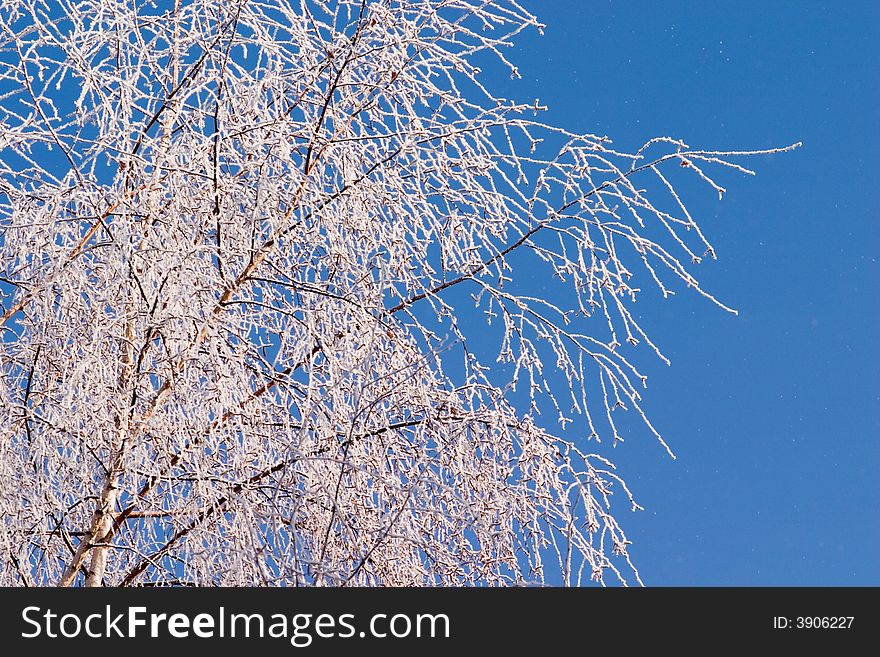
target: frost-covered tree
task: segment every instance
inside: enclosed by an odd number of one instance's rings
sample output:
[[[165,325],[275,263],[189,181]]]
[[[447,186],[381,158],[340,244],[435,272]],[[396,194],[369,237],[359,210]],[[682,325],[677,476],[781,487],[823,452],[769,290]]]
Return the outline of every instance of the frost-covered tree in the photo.
[[[641,284],[667,295],[684,286],[708,298],[688,267],[714,252],[675,189],[690,175],[723,192],[712,171],[748,172],[736,160],[751,153],[696,150],[673,138],[652,139],[635,153],[618,152],[606,137],[575,134],[540,122],[541,105],[501,99],[491,88],[501,69],[517,74],[507,55],[514,35],[541,24],[513,0],[16,0],[0,6],[0,283],[3,331],[0,350],[0,585],[343,585],[514,584],[540,582],[550,573],[574,585],[607,578],[639,582],[618,517],[637,504],[603,451],[619,439],[617,415],[628,409],[664,444],[639,406],[645,380],[628,355],[640,344],[664,358],[632,316]]]

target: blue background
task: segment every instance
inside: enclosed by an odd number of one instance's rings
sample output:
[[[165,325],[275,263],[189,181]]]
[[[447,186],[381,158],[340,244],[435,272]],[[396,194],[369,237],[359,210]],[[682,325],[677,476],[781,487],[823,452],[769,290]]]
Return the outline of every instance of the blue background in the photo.
[[[687,190],[691,208],[720,257],[692,269],[711,293],[741,312],[734,317],[686,290],[665,302],[649,290],[633,310],[673,363],[671,368],[647,356],[637,362],[650,379],[644,407],[679,457],[673,462],[645,429],[614,449],[612,455],[645,511],[620,517],[633,543],[630,551],[647,585],[880,585],[880,443],[880,349],[878,185],[880,139],[880,2],[697,2],[525,0],[546,25],[545,36],[524,32],[510,56],[524,77],[516,82],[500,75],[491,86],[524,101],[538,98],[550,107],[545,119],[575,131],[609,135],[621,150],[633,150],[654,135],[670,135],[699,148],[766,148],[804,141],[796,152],[744,161],[759,174],[754,179],[731,171],[718,179],[729,191],[721,203],[709,188]]]
[[[719,179],[729,192],[721,203],[709,188],[687,198],[720,258],[692,269],[712,294],[741,312],[734,317],[684,289],[666,303],[649,291],[637,305],[646,330],[672,360],[672,368],[645,357],[638,361],[650,378],[644,407],[679,457],[673,462],[645,431],[614,449],[612,455],[645,510],[620,518],[634,543],[630,549],[646,585],[880,585],[880,444],[878,268],[878,151],[880,147],[880,2],[573,2],[526,2],[547,26],[543,38],[533,32],[517,37],[517,50],[507,54],[520,67],[522,81],[496,80],[495,88],[524,101],[537,97],[550,107],[546,120],[580,132],[607,134],[621,150],[634,149],[653,135],[671,135],[699,148],[765,148],[803,141],[805,146],[793,153],[744,161],[759,174],[754,179],[731,171]]]

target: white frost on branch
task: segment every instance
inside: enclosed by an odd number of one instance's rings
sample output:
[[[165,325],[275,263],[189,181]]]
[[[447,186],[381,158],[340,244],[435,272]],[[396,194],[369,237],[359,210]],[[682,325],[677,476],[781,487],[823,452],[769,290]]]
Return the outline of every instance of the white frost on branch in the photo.
[[[676,280],[710,298],[686,267],[714,252],[672,182],[694,173],[720,194],[712,166],[751,173],[731,159],[762,153],[695,150],[675,139],[654,139],[633,155],[616,151],[606,137],[574,134],[537,121],[541,105],[498,98],[480,67],[505,66],[513,36],[540,23],[512,0],[70,0],[20,0],[0,6],[0,284],[3,334],[0,357],[0,585],[336,585],[517,584],[543,581],[549,568],[574,585],[596,580],[638,581],[617,516],[637,503],[600,448],[599,436],[622,440],[617,409],[631,409],[665,446],[640,406],[646,379],[631,361],[630,348],[642,342],[665,359],[632,314],[640,280],[672,295]],[[560,291],[530,289],[540,280],[558,281]],[[570,430],[554,436],[555,419]]]

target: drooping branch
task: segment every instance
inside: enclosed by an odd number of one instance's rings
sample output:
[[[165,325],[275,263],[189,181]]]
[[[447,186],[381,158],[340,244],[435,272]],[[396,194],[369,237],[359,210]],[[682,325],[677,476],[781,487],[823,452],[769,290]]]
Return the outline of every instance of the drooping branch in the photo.
[[[713,151],[660,136],[631,154],[614,149],[606,137],[577,134],[541,122],[542,105],[506,100],[492,89],[498,72],[518,74],[506,51],[520,31],[541,26],[516,0],[374,3],[363,0],[239,0],[225,7],[203,0],[112,5],[96,0],[74,0],[47,20],[41,0],[21,0],[0,11],[0,292],[9,300],[0,319],[0,407],[13,410],[0,416],[0,513],[9,530],[0,535],[1,583],[171,584],[505,584],[542,581],[553,560],[568,584],[590,578],[640,582],[617,511],[639,507],[602,452],[625,436],[622,412],[666,446],[642,405],[641,353],[669,362],[631,305],[653,287],[664,297],[689,288],[725,309],[691,271],[714,250],[680,182],[686,175],[722,194],[719,172],[749,174],[739,158],[790,150]]]

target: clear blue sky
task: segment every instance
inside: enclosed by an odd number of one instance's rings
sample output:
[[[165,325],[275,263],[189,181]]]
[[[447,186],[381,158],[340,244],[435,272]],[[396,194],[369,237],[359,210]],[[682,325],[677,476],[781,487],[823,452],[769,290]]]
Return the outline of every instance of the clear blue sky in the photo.
[[[638,363],[651,380],[644,407],[679,457],[673,462],[645,430],[614,450],[612,456],[646,511],[622,517],[642,579],[649,585],[880,585],[880,346],[880,240],[878,190],[880,167],[880,3],[747,0],[733,3],[584,0],[523,0],[548,26],[543,37],[523,33],[512,57],[524,80],[497,79],[493,86],[526,101],[538,97],[551,108],[545,119],[576,131],[609,135],[622,150],[635,149],[650,136],[670,135],[705,148],[765,148],[803,141],[804,147],[793,153],[745,162],[759,173],[755,179],[732,173],[719,180],[729,189],[722,203],[706,188],[689,199],[719,257],[694,269],[708,290],[741,313],[733,317],[685,290],[666,303],[650,292],[639,300],[636,314],[673,362],[670,368],[644,356]]]
[[[878,189],[880,134],[880,2],[692,2],[526,1],[548,27],[545,36],[524,35],[513,58],[525,78],[519,82],[499,81],[505,92],[526,100],[537,97],[550,106],[549,121],[580,131],[609,135],[621,149],[636,147],[652,135],[672,135],[700,147],[763,148],[804,141],[804,147],[794,153],[749,161],[759,176],[726,175],[728,193],[721,203],[708,191],[692,201],[720,258],[695,268],[708,290],[741,312],[737,318],[684,291],[664,305],[651,294],[637,304],[646,325],[673,361],[672,368],[641,359],[650,378],[646,407],[680,458],[672,462],[647,434],[615,449],[612,454],[646,511],[623,517],[643,579],[649,585],[880,585],[880,351]]]

